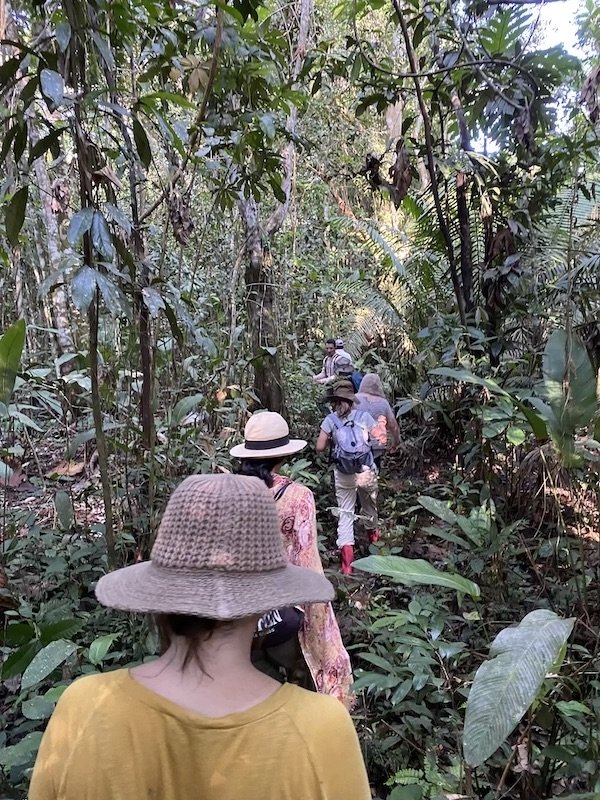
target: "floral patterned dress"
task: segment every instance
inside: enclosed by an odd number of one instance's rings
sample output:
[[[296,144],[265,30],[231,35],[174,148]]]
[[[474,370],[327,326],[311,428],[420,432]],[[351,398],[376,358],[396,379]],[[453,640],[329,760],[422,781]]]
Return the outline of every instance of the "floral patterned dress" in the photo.
[[[350,690],[353,680],[349,656],[343,644],[337,621],[330,602],[306,605],[304,622],[299,638],[303,654],[318,692],[335,696],[349,708],[352,700]],[[323,568],[318,550],[315,501],[310,489],[279,475],[274,475],[273,496],[278,496],[277,505],[281,530],[288,559],[291,564],[308,568],[323,574]]]

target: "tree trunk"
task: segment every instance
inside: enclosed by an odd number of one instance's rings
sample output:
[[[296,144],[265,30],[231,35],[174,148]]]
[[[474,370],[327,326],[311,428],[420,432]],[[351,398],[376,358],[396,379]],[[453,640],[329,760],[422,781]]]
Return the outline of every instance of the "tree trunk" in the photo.
[[[239,199],[238,205],[244,226],[247,263],[245,273],[247,315],[254,371],[254,390],[259,400],[261,407],[281,413],[283,409],[283,396],[280,366],[277,350],[277,335],[274,310],[274,289],[272,275],[270,254],[265,246],[261,230],[257,203],[252,199]]]
[[[45,232],[45,244],[48,255],[49,274],[59,269],[62,257],[59,230],[57,218],[52,209],[52,188],[45,161],[45,157],[41,156],[35,160],[34,165],[37,185],[39,193],[42,216]],[[55,336],[57,348],[59,355],[76,352],[76,347],[72,331],[68,308],[68,302],[65,289],[61,284],[51,293],[50,304],[54,327],[56,331]],[[29,124],[30,140],[34,143],[38,141],[39,137],[32,120]],[[66,374],[74,367],[70,361],[61,366],[61,373]]]
[[[277,348],[276,304],[270,248],[272,240],[287,216],[295,184],[295,151],[294,138],[297,122],[297,109],[292,106],[285,126],[290,138],[282,152],[283,170],[282,188],[285,195],[285,201],[278,204],[264,226],[264,234],[261,227],[259,206],[254,199],[241,196],[238,201],[238,208],[244,225],[246,262],[245,278],[247,298],[248,323],[255,375],[254,390],[262,407],[281,413],[285,410],[279,354]],[[297,24],[297,31],[293,49],[291,72],[294,80],[299,76],[308,47],[313,6],[311,0],[298,0],[290,13],[290,26]]]

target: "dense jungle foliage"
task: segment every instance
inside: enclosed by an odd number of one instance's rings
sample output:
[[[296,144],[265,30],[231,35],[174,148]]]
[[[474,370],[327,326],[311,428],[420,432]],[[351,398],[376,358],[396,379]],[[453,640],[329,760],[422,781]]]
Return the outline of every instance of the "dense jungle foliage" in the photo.
[[[338,589],[335,607],[355,668],[357,700],[353,713],[376,799],[600,798],[600,417],[598,405],[600,354],[599,102],[600,10],[593,0],[582,0],[577,15],[579,57],[547,43],[539,4],[496,0],[197,0],[0,0],[0,205],[0,441],[2,669],[0,686],[2,798],[23,798],[42,731],[63,688],[77,676],[141,661],[158,650],[154,632],[96,605],[92,587],[107,569],[147,557],[165,499],[184,475],[232,468],[229,452],[253,408],[280,410],[311,446],[285,469],[315,490],[324,564]],[[379,500],[384,536],[378,544],[361,543],[361,569],[343,580],[337,570],[330,472],[312,448],[322,416],[320,390],[310,379],[321,363],[323,341],[341,335],[360,369],[380,374],[401,425],[402,446],[385,461]]]

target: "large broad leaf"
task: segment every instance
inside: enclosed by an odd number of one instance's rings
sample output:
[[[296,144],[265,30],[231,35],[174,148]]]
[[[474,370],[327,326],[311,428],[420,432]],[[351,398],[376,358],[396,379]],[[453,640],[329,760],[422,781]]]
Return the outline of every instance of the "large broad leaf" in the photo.
[[[43,680],[48,676],[70,656],[76,649],[76,645],[72,642],[63,639],[59,639],[51,642],[39,652],[35,656],[24,672],[22,677],[21,686],[22,690],[29,688]]]
[[[183,398],[177,403],[172,412],[170,421],[172,426],[177,426],[190,412],[204,401],[204,395],[200,394],[196,394]]]
[[[396,556],[369,556],[353,562],[353,566],[368,572],[388,576],[397,582],[408,586],[412,586],[417,584],[441,586],[477,598],[481,595],[477,584],[458,575],[439,571],[428,562],[421,559],[412,559]]]
[[[9,403],[14,387],[17,374],[20,368],[21,357],[25,341],[26,327],[24,320],[19,320],[8,328],[0,339],[0,402],[7,407]]]
[[[506,628],[500,632],[490,647],[490,659],[479,667],[469,694],[466,710],[463,747],[466,762],[473,767],[477,767],[493,754],[515,727],[536,697],[548,671],[556,661],[573,628],[575,618],[563,619],[549,610],[537,610],[528,614],[518,626]]]
[[[85,264],[75,274],[71,283],[71,294],[73,301],[76,306],[82,313],[86,313],[95,295],[97,286],[96,276],[97,272]]]
[[[446,502],[424,495],[422,495],[417,498],[418,503],[431,513],[443,521],[449,524],[453,524],[457,523],[457,516],[452,510]]]
[[[590,424],[597,408],[596,387],[596,376],[584,344],[577,336],[562,330],[556,330],[549,338],[543,356],[543,366],[544,386],[546,397],[554,413],[559,427],[555,432],[560,439],[574,436],[576,429]]]

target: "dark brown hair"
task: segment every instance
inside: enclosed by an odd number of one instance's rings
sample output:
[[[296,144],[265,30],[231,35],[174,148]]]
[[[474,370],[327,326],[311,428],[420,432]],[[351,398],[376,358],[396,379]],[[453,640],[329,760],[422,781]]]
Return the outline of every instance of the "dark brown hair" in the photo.
[[[257,477],[263,481],[268,488],[272,488],[274,481],[272,471],[276,466],[284,461],[284,457],[279,456],[268,458],[243,458],[236,473],[246,476]]]
[[[179,636],[185,638],[185,653],[183,663],[183,670],[194,660],[202,672],[206,674],[200,655],[202,644],[209,640],[216,629],[228,624],[224,621],[187,615],[173,614],[161,614],[155,616],[154,620],[159,636],[161,655],[167,651],[175,636]]]
[[[353,403],[348,400],[337,398],[333,398],[331,402],[332,407],[334,412],[336,412],[340,417],[344,417],[348,415],[351,411],[353,407]]]

